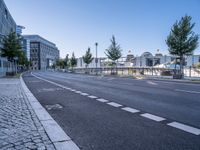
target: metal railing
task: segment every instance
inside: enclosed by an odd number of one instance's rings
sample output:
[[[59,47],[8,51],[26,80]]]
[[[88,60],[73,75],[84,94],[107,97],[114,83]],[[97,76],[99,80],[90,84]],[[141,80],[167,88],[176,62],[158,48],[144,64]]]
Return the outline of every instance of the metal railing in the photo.
[[[160,68],[150,67],[112,67],[106,67],[102,68],[81,68],[67,69],[69,70],[63,69],[59,71],[68,72],[70,72],[86,74],[90,74],[95,75],[95,74],[102,75],[109,75],[128,76],[143,76],[167,78],[173,78],[173,76],[179,73],[179,70],[177,69]],[[184,77],[189,78],[195,78],[200,79],[200,69],[196,68],[189,67],[185,67],[184,70]]]

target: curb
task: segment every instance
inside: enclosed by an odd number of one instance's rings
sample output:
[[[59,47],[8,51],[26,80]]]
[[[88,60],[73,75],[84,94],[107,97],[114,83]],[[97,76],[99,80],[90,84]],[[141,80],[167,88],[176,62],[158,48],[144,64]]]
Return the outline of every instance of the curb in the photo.
[[[148,78],[148,77],[144,79],[149,80],[163,81],[173,82],[180,83],[194,84],[200,84],[200,80],[198,80],[194,81],[185,79],[185,80],[171,79],[157,78]]]
[[[30,91],[26,85],[22,77],[22,73],[20,76],[20,82],[26,96],[32,108],[33,109],[42,125],[43,125],[44,129],[52,142],[56,150],[80,150],[79,148],[72,140],[57,123],[50,115]]]

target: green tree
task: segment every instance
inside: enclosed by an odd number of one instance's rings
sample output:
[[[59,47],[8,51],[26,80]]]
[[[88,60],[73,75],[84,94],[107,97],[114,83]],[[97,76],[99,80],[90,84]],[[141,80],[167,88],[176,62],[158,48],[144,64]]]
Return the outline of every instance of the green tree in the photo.
[[[180,21],[176,21],[176,22],[173,26],[170,33],[167,38],[166,43],[168,45],[169,51],[170,54],[178,56],[180,60],[180,72],[183,77],[183,72],[184,56],[188,55],[192,55],[194,50],[198,47],[198,42],[199,36],[192,31],[192,30],[195,25],[195,23],[191,23],[192,18],[193,17],[185,15],[187,16],[182,17]]]
[[[57,65],[60,69],[64,69],[65,67],[65,61],[62,59],[58,59],[56,62],[56,67]]]
[[[3,42],[3,48],[1,50],[1,56],[3,57],[7,57],[8,61],[10,61],[12,64],[17,62],[15,61],[20,58],[22,50],[21,49],[20,39],[16,34],[15,32],[11,32],[9,35],[4,37]]]
[[[19,53],[19,57],[18,61],[19,65],[22,65],[27,67],[29,64],[28,60],[24,51],[22,51]]]
[[[121,51],[122,51],[120,46],[116,41],[114,35],[113,35],[110,41],[111,41],[111,44],[108,49],[107,48],[105,53],[107,57],[115,63],[117,59],[118,60],[122,55]]]
[[[22,52],[21,47],[20,40],[17,36],[15,32],[10,33],[8,36],[6,36],[4,37],[3,42],[3,48],[1,50],[1,56],[3,57],[7,57],[8,61],[13,62],[15,57],[19,57],[21,54],[21,50]]]
[[[65,67],[68,68],[69,66],[69,54],[67,54],[65,58],[64,63]]]
[[[122,53],[121,54],[122,50],[120,46],[116,41],[114,35],[113,35],[110,41],[111,41],[111,44],[108,49],[106,49],[105,53],[107,57],[111,60],[112,60],[113,67],[114,66],[116,66],[116,74],[117,72],[117,66],[116,62],[120,57],[121,59]],[[113,74],[112,70],[111,73],[112,74]]]
[[[92,55],[90,51],[90,48],[88,48],[88,49],[83,57],[83,60],[86,65],[86,69],[90,63],[91,63],[93,59]]]
[[[73,69],[77,64],[77,60],[74,53],[73,51],[72,56],[70,60],[70,64],[72,68],[72,71]]]

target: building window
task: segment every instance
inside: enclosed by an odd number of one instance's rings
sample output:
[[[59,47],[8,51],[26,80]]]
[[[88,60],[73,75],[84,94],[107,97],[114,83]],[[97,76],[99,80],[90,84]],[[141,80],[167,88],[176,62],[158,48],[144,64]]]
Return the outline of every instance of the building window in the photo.
[[[5,18],[8,19],[8,11],[9,10],[5,9]]]

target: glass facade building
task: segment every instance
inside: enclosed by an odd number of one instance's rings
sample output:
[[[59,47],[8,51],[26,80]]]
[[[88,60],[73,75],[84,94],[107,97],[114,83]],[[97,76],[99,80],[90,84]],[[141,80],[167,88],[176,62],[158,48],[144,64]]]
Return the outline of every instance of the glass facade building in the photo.
[[[9,11],[6,6],[4,1],[2,0],[0,0],[0,52],[1,54],[1,50],[3,47],[2,42],[3,38],[9,34],[11,32],[16,32],[16,24]],[[10,70],[10,66],[11,66],[9,62],[8,62],[6,58],[2,58],[0,55],[0,77],[5,75],[7,71],[8,72]]]

